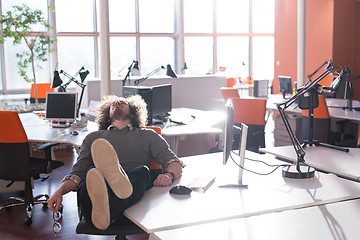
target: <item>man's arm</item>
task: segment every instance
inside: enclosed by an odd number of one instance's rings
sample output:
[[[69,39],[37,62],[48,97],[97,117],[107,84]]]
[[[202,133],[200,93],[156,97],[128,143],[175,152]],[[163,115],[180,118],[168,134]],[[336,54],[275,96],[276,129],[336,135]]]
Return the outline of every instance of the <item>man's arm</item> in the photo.
[[[64,180],[62,184],[60,186],[47,201],[48,207],[52,212],[56,212],[60,210],[62,201],[62,196],[68,193],[68,192],[76,190],[78,188],[78,184],[74,181],[70,179],[66,179],[68,180]]]
[[[181,162],[177,161],[172,161],[166,168],[163,174],[160,174],[154,182],[154,186],[168,186],[176,179],[180,178],[180,177],[182,173],[182,169],[183,167]]]

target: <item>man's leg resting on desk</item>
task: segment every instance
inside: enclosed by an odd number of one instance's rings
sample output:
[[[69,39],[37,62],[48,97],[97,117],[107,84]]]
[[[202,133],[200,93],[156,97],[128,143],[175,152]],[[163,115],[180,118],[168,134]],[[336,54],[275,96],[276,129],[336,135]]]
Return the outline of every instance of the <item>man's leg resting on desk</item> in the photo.
[[[105,180],[102,181],[99,176],[101,172],[94,168],[90,169],[87,176],[86,181],[84,181],[80,189],[80,204],[84,218],[87,222],[91,222],[99,229],[107,229],[110,224],[115,222],[122,217],[125,210],[139,201],[143,196],[146,190],[150,189],[153,185],[151,179],[149,169],[145,166],[139,166],[129,173],[128,175],[130,182],[133,187],[133,192],[127,199],[121,199],[116,196]],[[106,185],[102,184],[103,181]]]

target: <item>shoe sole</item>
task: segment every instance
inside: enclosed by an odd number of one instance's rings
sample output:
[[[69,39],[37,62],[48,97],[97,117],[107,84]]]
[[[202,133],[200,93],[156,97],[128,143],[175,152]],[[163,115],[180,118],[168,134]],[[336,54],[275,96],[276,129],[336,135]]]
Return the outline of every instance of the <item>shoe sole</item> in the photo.
[[[94,226],[100,230],[104,230],[108,228],[110,224],[110,212],[108,195],[107,188],[103,175],[100,171],[95,168],[88,170],[86,178],[86,185],[88,194],[90,198],[92,204],[92,208],[91,219]]]
[[[132,185],[128,178],[126,173],[121,166],[119,162],[117,154],[112,145],[105,139],[99,138],[94,141],[91,147],[91,152],[94,164],[97,169],[101,171],[106,181],[109,185],[111,189],[118,198],[123,199],[130,197],[133,191]]]

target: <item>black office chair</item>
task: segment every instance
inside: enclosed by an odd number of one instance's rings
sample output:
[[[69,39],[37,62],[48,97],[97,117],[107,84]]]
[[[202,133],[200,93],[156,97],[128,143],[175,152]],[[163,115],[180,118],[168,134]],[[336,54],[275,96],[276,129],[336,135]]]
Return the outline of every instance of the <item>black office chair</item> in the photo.
[[[127,240],[126,235],[144,234],[147,233],[134,223],[124,216],[116,222],[111,224],[106,230],[99,230],[91,223],[86,222],[83,216],[81,209],[79,198],[79,191],[77,191],[77,198],[78,210],[79,222],[76,228],[76,234],[101,235],[111,235],[115,236],[115,240]],[[162,171],[161,169],[157,168],[155,169],[151,169],[151,176],[153,182]],[[150,165],[150,166],[154,163],[151,163]]]
[[[51,160],[51,147],[57,144],[55,143],[51,143],[43,145],[38,149],[45,150],[46,155],[46,159],[34,158],[30,157],[30,148],[26,133],[23,127],[17,112],[9,111],[0,111],[0,179],[7,180],[9,181],[8,188],[15,181],[24,181],[24,197],[10,197],[8,202],[0,206],[0,210],[6,208],[10,208],[16,206],[25,205],[26,209],[26,214],[25,223],[29,226],[32,222],[32,213],[33,205],[41,203],[46,206],[46,200],[50,197],[46,194],[42,194],[34,197],[32,190],[32,179],[40,179],[40,174],[50,172],[54,169],[63,165],[62,162]],[[42,178],[42,180],[46,180],[48,178]]]
[[[79,222],[76,228],[76,234],[103,235],[115,235],[115,240],[126,240],[126,235],[145,234],[146,232],[139,227],[134,223],[124,216],[116,222],[111,224],[106,230],[99,230],[91,223],[86,222],[81,211],[81,208],[79,199],[79,191],[77,191],[77,200],[78,210]],[[154,182],[158,175],[162,173],[162,169],[161,165],[157,163],[155,159],[151,159],[149,163],[149,167],[152,181]],[[152,129],[161,135],[161,127],[153,127],[149,126],[145,128]]]

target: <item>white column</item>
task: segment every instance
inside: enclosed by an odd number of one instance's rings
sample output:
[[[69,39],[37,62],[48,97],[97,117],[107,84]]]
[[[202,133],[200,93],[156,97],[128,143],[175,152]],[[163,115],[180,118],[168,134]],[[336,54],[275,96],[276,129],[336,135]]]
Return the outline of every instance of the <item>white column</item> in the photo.
[[[110,57],[109,24],[109,13],[108,0],[101,0],[99,8],[100,12],[100,57],[101,63],[100,61],[101,68],[100,83],[101,97],[111,94],[110,93]]]
[[[305,42],[306,38],[306,0],[298,0],[298,4],[297,25],[297,76],[297,85],[298,87],[303,85],[305,80],[305,52],[306,46]]]

